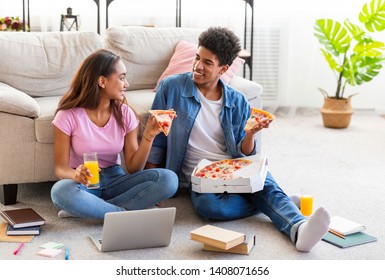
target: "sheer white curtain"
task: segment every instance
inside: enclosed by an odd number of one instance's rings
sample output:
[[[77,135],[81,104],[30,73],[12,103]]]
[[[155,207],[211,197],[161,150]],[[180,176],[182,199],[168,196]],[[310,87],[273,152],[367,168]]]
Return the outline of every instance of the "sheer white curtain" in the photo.
[[[237,33],[243,34],[244,21],[245,1],[239,0],[193,0],[195,1],[182,0],[182,26],[186,27],[205,28],[212,26],[227,26]]]
[[[181,27],[204,28],[211,26],[227,26],[231,28],[236,32],[242,34],[243,30],[244,14],[244,8],[245,2],[241,0],[181,0]],[[130,1],[124,0],[114,0],[111,4],[109,10],[109,26],[120,25],[154,25],[160,27],[176,26],[176,0],[135,0]]]
[[[160,27],[168,27],[176,25],[176,0],[114,0],[109,7],[109,26],[136,25],[154,25]]]
[[[205,28],[209,26],[227,26],[231,28],[236,32],[242,34],[243,30],[245,1],[241,0],[182,0],[182,27],[188,27]],[[154,25],[160,27],[176,26],[176,0],[114,0],[110,5],[108,10],[109,18],[109,26],[136,25]],[[97,10],[96,5],[93,0],[30,0],[30,10],[32,26],[36,31],[40,31],[41,21],[48,31],[59,31],[61,14],[65,14],[68,7],[72,8],[74,14],[79,15],[81,20],[81,30],[96,30]],[[7,3],[6,7],[1,9],[0,14],[6,14],[21,15],[22,11],[22,0],[14,1],[9,4],[10,1],[0,0],[0,7],[4,6],[3,2]],[[106,0],[100,0],[100,9],[101,31],[105,29],[106,9]]]
[[[59,31],[60,27],[61,15],[67,13],[67,8],[72,7],[72,15],[80,15],[80,30],[97,31],[97,6],[93,0],[68,0],[64,1],[60,0],[29,0],[30,8],[30,23],[31,31]],[[23,10],[23,0],[15,0],[11,1],[5,0],[0,0],[0,17],[11,16],[18,16],[22,19]],[[103,0],[99,1],[103,3]],[[27,1],[25,1],[26,5]]]
[[[342,21],[347,17],[358,23],[357,14],[368,0],[254,0],[254,13],[255,17],[254,26],[253,79],[263,85],[265,89],[264,104],[273,99],[272,103],[284,106],[296,106],[300,107],[319,106],[322,98],[316,89],[321,85],[327,88],[335,88],[335,80],[320,53],[318,44],[313,34],[314,21],[318,18],[331,18]],[[245,0],[182,0],[182,27],[205,28],[212,26],[226,26],[232,29],[243,41],[245,4]],[[115,0],[110,4],[109,15],[109,26],[136,25],[154,25],[159,27],[176,26],[176,0]],[[94,0],[30,0],[31,31],[58,31],[60,27],[60,20],[61,14],[65,14],[68,7],[73,8],[73,14],[79,14],[81,22],[80,30],[89,31],[97,31],[97,9]],[[374,94],[360,95],[354,100],[363,107],[371,107],[375,104],[384,104],[384,95],[380,92],[383,86],[375,84],[382,79],[379,78],[365,87]],[[22,16],[22,0],[0,0],[0,17],[9,16]],[[104,33],[106,13],[105,12],[106,0],[100,0],[100,32]]]

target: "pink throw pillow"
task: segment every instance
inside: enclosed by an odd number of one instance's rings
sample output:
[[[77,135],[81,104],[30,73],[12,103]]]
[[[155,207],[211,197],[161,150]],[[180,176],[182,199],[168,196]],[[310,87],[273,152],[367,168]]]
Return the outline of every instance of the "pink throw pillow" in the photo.
[[[197,45],[186,41],[180,41],[177,45],[174,53],[169,62],[169,65],[158,80],[157,85],[154,89],[154,93],[155,92],[160,81],[166,77],[175,74],[183,73],[192,71],[192,63],[196,53]],[[227,71],[221,77],[224,82],[228,84],[231,80],[235,74],[243,65],[245,61],[241,58],[237,57]]]

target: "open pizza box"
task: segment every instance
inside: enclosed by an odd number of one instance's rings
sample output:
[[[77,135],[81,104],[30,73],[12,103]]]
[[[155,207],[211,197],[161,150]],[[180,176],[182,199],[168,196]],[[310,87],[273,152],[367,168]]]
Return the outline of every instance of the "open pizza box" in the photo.
[[[243,159],[247,159],[252,161],[253,163],[238,170],[233,173],[235,179],[221,179],[201,178],[194,175],[196,171],[212,162],[203,158],[195,168],[192,174],[191,178],[192,190],[201,193],[253,193],[263,189],[268,169],[268,161],[266,156],[261,156],[255,155],[242,158]]]

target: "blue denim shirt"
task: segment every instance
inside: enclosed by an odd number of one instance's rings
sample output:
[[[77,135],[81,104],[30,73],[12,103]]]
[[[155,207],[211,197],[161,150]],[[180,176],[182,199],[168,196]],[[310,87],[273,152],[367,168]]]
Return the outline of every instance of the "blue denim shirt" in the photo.
[[[173,121],[170,132],[167,137],[162,133],[158,134],[154,141],[148,160],[150,163],[159,164],[173,171],[179,176],[181,171],[191,131],[201,106],[196,86],[192,78],[192,72],[170,76],[162,80],[158,86],[152,109],[174,109],[178,115]],[[246,99],[243,94],[228,86],[220,80],[223,88],[223,103],[220,115],[221,125],[224,134],[226,146],[230,157],[234,158],[247,156],[241,152],[241,143],[245,136],[244,128],[247,120],[250,115],[250,107]],[[252,154],[256,154],[255,145]]]

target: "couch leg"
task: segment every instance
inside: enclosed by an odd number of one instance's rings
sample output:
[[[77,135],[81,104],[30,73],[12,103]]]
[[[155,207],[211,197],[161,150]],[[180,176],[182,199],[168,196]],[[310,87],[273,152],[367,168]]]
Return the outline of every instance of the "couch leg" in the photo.
[[[17,184],[4,184],[0,192],[0,202],[4,205],[9,205],[16,204],[17,200],[17,196],[18,186]]]

